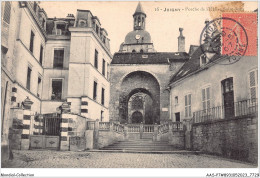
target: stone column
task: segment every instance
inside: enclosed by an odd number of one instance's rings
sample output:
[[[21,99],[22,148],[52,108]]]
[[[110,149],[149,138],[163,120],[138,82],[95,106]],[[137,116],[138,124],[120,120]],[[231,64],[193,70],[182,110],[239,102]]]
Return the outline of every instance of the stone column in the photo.
[[[28,150],[29,148],[30,143],[29,142],[30,128],[31,124],[31,120],[33,116],[31,112],[31,107],[33,103],[29,98],[30,97],[27,97],[22,104],[23,104],[24,109],[23,114],[23,126],[21,138],[21,149],[24,150]]]
[[[173,139],[173,125],[172,121],[169,121],[168,124],[169,125],[168,138],[169,144]]]
[[[113,122],[110,122],[110,132],[113,132],[113,126],[114,126]]]
[[[124,140],[127,141],[128,139],[128,127],[127,122],[124,126]]]
[[[68,151],[69,149],[69,139],[68,132],[69,120],[71,116],[69,113],[70,109],[69,103],[65,102],[59,107],[61,110],[61,126],[60,124],[61,130],[61,137],[60,146],[60,150]]]
[[[141,121],[140,128],[140,139],[142,139],[143,133],[143,123]]]
[[[94,149],[98,149],[98,145],[99,131],[99,119],[96,119],[95,125],[94,128],[94,136],[93,147]]]
[[[158,125],[155,123],[154,127],[153,140],[154,141],[158,141]]]

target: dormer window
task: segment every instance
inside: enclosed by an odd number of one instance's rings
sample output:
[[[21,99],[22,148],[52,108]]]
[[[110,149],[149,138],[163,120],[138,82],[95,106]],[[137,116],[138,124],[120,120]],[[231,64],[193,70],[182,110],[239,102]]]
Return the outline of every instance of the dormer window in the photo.
[[[87,23],[86,20],[80,19],[78,23],[79,25],[79,27],[87,27]]]
[[[58,21],[60,22],[55,22],[55,27],[53,31],[53,34],[58,35],[60,35],[65,34],[66,28],[66,22],[64,21]]]
[[[208,61],[206,55],[204,54],[203,53],[200,57],[200,66],[202,66],[206,65]]]

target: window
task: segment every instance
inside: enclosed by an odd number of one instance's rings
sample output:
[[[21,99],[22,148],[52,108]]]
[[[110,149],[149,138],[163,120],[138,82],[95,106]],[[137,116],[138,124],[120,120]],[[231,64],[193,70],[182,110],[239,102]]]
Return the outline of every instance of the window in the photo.
[[[105,75],[105,67],[106,63],[104,59],[103,59],[102,72],[103,75]]]
[[[178,96],[175,96],[175,105],[178,105]]]
[[[140,53],[143,53],[143,49],[142,50],[141,48]]]
[[[191,117],[191,94],[189,94],[185,96],[185,117]]]
[[[200,57],[200,65],[202,66],[206,64],[207,62],[207,56],[206,58],[205,54],[202,54]]]
[[[39,61],[42,66],[43,54],[43,46],[41,44],[40,49],[40,60]]]
[[[210,109],[210,88],[208,87],[203,89],[202,90],[202,99],[203,111],[205,112]]]
[[[64,53],[64,49],[55,49],[54,52],[54,62],[53,67],[56,68],[63,68]]]
[[[101,99],[101,104],[104,105],[105,99],[105,90],[106,89],[102,88]]]
[[[99,69],[98,68],[98,52],[99,51],[95,50],[95,59],[94,64],[95,68]]]
[[[131,109],[138,110],[139,110],[144,108],[143,98],[140,96],[135,96],[132,101],[131,107],[133,108]]]
[[[107,79],[109,79],[109,64],[107,62]]]
[[[249,80],[250,96],[252,101],[256,99],[257,99],[258,95],[258,70],[254,70],[254,71],[249,72]]]
[[[132,50],[132,53],[135,53],[136,51],[137,50]]]
[[[31,31],[30,44],[30,50],[33,54],[34,40],[35,35],[33,31]]]
[[[51,100],[61,100],[62,94],[62,79],[53,79],[52,82],[52,91]]]
[[[97,98],[97,82],[94,81],[93,90],[93,99],[96,100]]]
[[[3,21],[7,23],[8,24],[10,24],[10,20],[11,8],[11,2],[7,1],[5,1],[4,12],[3,17]]]
[[[27,73],[27,80],[26,87],[29,91],[30,90],[31,80],[31,74],[32,70],[29,66],[28,68]]]
[[[41,93],[42,81],[41,77],[38,77],[38,85],[37,92],[37,96],[40,97]]]
[[[101,121],[102,123],[104,117],[103,114],[104,116],[104,111],[101,110]]]

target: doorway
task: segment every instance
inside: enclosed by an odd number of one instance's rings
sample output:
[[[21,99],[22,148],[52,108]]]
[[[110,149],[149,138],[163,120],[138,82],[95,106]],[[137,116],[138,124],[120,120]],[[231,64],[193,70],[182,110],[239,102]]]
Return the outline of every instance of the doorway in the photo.
[[[180,122],[180,112],[176,113],[175,112],[175,116],[176,122]]]
[[[135,111],[132,115],[132,123],[135,124],[143,122],[143,116],[141,112],[137,111]]]
[[[224,109],[224,114],[225,118],[229,118],[234,117],[234,97],[233,82],[233,78],[231,77],[226,79],[221,82],[222,86],[223,95]]]

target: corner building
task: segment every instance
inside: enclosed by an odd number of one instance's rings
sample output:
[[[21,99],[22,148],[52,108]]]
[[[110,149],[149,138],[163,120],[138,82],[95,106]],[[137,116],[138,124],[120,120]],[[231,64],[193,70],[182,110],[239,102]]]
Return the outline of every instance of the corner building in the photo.
[[[173,52],[156,52],[152,42],[150,33],[146,29],[146,19],[147,17],[140,2],[139,3],[133,16],[133,30],[126,35],[125,40],[120,46],[119,52],[114,54],[110,67],[111,77],[109,115],[110,121],[114,121],[122,123],[136,123],[153,124],[168,121],[170,117],[170,97],[169,88],[167,88],[168,83],[172,75],[176,73],[183,64],[189,59],[189,55],[180,47],[183,51]],[[181,40],[179,37],[179,45],[184,46],[185,42],[182,33],[182,29],[180,29]]]

